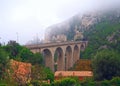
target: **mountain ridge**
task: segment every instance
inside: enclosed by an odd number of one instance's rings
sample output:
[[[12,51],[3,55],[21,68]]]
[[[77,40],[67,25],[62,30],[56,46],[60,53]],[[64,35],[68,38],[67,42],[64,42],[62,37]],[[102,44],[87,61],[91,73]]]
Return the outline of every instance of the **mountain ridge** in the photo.
[[[61,35],[62,34],[66,36],[67,37],[67,41],[75,40],[74,37],[76,34],[76,32],[82,32],[84,37],[83,38],[82,40],[86,40],[88,41],[88,45],[84,52],[81,52],[81,58],[85,58],[90,59],[99,51],[103,49],[115,50],[115,51],[119,52],[120,48],[119,44],[120,42],[120,11],[118,10],[112,10],[110,11],[102,12],[97,13],[97,12],[92,14],[92,13],[85,14],[82,16],[77,15],[77,16],[72,17],[67,23],[67,24],[63,22],[63,25],[55,26],[54,27],[54,28],[49,27],[48,36],[47,34],[48,38],[49,41],[53,41],[52,39],[53,37],[57,37],[57,35]],[[82,36],[77,36],[80,37]]]
[[[107,15],[107,12],[102,12],[104,13],[100,12],[90,12],[92,13],[88,13],[82,14],[84,15],[78,14],[76,15],[71,18],[70,19],[58,24],[56,24],[47,28],[46,31],[47,29],[45,36],[45,38],[50,39],[54,36],[56,35],[63,34],[67,36],[68,40],[73,40],[75,33],[75,29],[76,29],[81,32],[83,32],[87,30],[91,27],[95,25],[94,24],[104,21],[104,17],[106,17],[102,15]],[[74,33],[70,35],[72,35],[71,37],[73,38],[69,38],[69,33],[70,33],[72,32]],[[120,14],[118,15],[119,17],[120,15]]]

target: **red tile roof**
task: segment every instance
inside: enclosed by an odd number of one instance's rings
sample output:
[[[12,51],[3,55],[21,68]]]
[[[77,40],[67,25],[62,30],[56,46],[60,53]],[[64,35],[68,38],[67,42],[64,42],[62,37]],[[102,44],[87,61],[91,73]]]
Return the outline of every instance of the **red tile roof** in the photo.
[[[54,77],[62,76],[67,77],[68,76],[72,76],[85,77],[92,77],[93,76],[93,72],[91,71],[56,71],[54,75],[56,76]]]

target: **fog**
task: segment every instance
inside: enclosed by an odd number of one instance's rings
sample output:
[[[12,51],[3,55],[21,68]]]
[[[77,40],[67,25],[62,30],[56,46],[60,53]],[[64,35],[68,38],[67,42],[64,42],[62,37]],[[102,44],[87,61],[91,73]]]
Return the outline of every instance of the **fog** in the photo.
[[[82,14],[86,12],[94,11],[99,10],[105,10],[115,8],[119,8],[120,2],[120,0],[0,0],[0,42],[4,42],[7,43],[7,41],[11,40],[15,40],[21,44],[24,44],[30,40],[34,39],[37,35],[40,39],[44,39],[44,35],[45,29],[46,28],[54,24],[59,23],[66,20],[79,13]]]

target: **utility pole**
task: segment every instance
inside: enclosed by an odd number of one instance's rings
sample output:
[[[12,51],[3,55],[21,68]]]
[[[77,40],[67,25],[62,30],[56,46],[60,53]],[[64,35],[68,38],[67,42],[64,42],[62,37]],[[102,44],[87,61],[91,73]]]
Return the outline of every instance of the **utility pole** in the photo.
[[[19,41],[18,42],[19,39],[18,32],[16,32],[17,38],[17,44]]]
[[[2,45],[0,40],[0,47]],[[1,36],[0,39],[1,41]]]
[[[37,46],[39,43],[38,32],[37,34],[36,32],[36,38]]]

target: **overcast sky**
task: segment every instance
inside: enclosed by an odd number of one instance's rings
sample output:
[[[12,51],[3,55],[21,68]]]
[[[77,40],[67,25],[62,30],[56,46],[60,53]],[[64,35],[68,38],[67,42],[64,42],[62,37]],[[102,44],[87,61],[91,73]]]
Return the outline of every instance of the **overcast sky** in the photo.
[[[17,42],[17,38],[18,36],[18,41],[20,44],[24,44],[38,35],[38,37],[42,39],[44,35],[45,28],[46,28],[51,25],[54,24],[61,22],[68,19],[78,13],[82,13],[88,11],[99,9],[110,8],[120,4],[120,0],[0,0],[0,42],[6,42],[10,40],[16,40]]]

